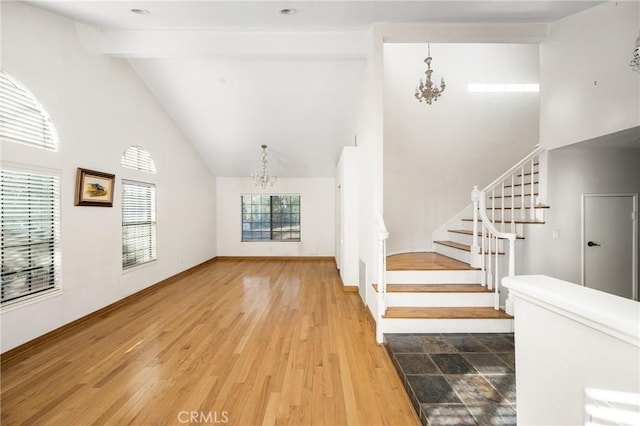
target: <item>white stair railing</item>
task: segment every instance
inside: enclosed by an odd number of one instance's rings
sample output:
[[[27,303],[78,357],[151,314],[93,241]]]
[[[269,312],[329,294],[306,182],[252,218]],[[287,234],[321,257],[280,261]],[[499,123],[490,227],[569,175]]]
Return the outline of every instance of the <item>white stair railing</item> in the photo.
[[[378,232],[377,231],[378,245],[378,281],[377,304],[376,327],[376,340],[378,344],[383,344],[383,334],[382,319],[386,309],[387,303],[386,280],[386,241],[388,238],[389,234],[386,228],[383,217],[381,212],[377,212]]]
[[[473,187],[472,193],[473,211],[473,220],[471,254],[471,266],[482,269],[482,284],[495,291],[494,308],[499,310],[501,273],[499,257],[503,248],[502,241],[508,241],[508,276],[515,276],[515,242],[517,238],[518,225],[528,221],[534,221],[538,219],[536,207],[546,203],[547,189],[547,150],[539,144],[531,153],[480,191],[477,186]],[[512,313],[512,308],[507,300],[507,312]],[[506,198],[511,200],[507,205]],[[515,210],[520,210],[519,216]]]

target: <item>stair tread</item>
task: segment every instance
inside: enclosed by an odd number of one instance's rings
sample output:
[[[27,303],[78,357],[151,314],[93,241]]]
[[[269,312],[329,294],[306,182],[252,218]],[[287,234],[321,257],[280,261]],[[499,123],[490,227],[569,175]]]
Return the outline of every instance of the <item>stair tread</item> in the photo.
[[[536,205],[532,206],[534,207],[528,206],[523,206],[525,207],[519,206],[513,206],[513,208],[510,206],[505,206],[504,209],[507,210],[512,210],[510,209],[516,210],[520,210],[525,209],[523,210],[534,209],[549,209],[550,207],[549,205],[545,205],[540,204]],[[501,206],[497,207],[495,207],[495,210],[502,210]],[[492,207],[485,208],[489,211],[492,210]],[[518,197],[518,195],[515,196]]]
[[[487,292],[492,293],[493,291],[480,284],[411,284],[395,284],[387,284],[387,293],[485,293]],[[378,289],[377,284],[372,284],[377,293]]]
[[[432,252],[414,252],[410,253],[402,253],[387,256],[387,271],[447,271],[470,270],[478,270],[478,268],[473,268],[468,264],[438,253]]]
[[[496,310],[492,307],[388,307],[382,318],[406,319],[410,318],[417,319],[512,319],[513,317],[507,314],[502,310]]]
[[[464,230],[461,229],[457,230],[448,230],[448,232],[456,233],[460,234],[469,235],[473,235],[473,232],[469,230]],[[525,239],[525,237],[518,235],[515,237],[518,239]],[[476,234],[480,237],[483,235],[481,234],[483,233],[479,232]],[[502,239],[506,239],[504,238],[499,238]]]
[[[522,197],[522,195],[520,194],[517,194],[513,195],[506,195],[502,196],[502,195],[497,196],[493,196],[489,197],[489,199],[493,199],[512,198],[516,197],[514,198]],[[533,195],[532,194],[530,193],[525,193],[524,195],[525,197]],[[539,193],[534,192],[533,194],[535,196],[539,195]]]
[[[516,220],[512,223],[519,224],[545,224],[545,222],[543,221],[529,220]],[[495,223],[507,223],[509,224],[513,222],[509,221],[510,220],[504,221],[500,220],[496,220],[492,222]],[[472,217],[471,219],[462,219],[462,221],[470,222],[474,222],[473,221]]]
[[[435,244],[438,244],[466,251],[471,252],[471,246],[469,245],[459,243],[451,241],[434,241]],[[502,255],[505,253],[503,252],[498,252],[498,254]],[[495,254],[495,251],[492,251],[491,254]]]
[[[522,183],[515,184],[513,185],[509,184],[504,186],[504,188],[518,187],[531,185],[531,182],[525,182],[524,184]],[[538,181],[534,181],[533,184],[539,184],[539,182]]]

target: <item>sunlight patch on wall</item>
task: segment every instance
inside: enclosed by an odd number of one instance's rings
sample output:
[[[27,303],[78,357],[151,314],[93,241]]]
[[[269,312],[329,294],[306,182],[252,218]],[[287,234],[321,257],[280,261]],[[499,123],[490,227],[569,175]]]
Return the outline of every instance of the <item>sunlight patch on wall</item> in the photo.
[[[512,93],[535,92],[539,92],[539,84],[500,84],[468,83],[468,92],[502,93]]]

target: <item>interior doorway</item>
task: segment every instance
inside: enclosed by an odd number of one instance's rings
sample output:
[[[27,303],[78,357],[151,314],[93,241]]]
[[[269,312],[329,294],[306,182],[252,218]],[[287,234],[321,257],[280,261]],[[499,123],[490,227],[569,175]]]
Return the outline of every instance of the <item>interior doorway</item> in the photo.
[[[582,285],[638,301],[637,275],[638,261],[638,230],[637,226],[638,194],[582,194]]]

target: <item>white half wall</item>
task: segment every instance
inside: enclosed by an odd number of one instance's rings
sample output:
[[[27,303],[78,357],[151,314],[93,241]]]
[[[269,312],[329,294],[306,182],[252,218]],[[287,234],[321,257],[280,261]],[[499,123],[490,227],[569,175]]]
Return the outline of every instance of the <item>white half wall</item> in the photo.
[[[589,422],[585,415],[585,389],[639,394],[640,390],[640,303],[545,276],[515,276],[503,278],[503,283],[509,290],[514,299],[517,414],[519,425],[553,425],[616,424],[613,417],[609,417],[610,422]],[[638,415],[637,406],[633,409],[630,403],[629,411]],[[636,421],[625,421],[621,424],[637,424]],[[605,400],[600,403],[602,408],[607,407]]]
[[[636,1],[605,2],[605,3],[550,24],[549,34],[540,47],[541,86],[540,109],[540,142],[549,149],[590,139],[640,125],[640,76],[629,67],[640,25],[640,3]]]
[[[222,256],[335,256],[335,178],[279,178],[275,186],[264,189],[255,186],[250,177],[218,177],[216,194],[217,198],[217,255]],[[241,242],[241,194],[301,194],[301,242]]]
[[[1,309],[2,352],[8,350],[211,258],[216,256],[215,203],[215,178],[126,61],[89,53],[79,43],[73,22],[15,2],[2,2],[2,67],[29,88],[49,113],[59,133],[60,147],[59,152],[49,152],[9,142],[2,142],[2,162],[29,168],[45,168],[61,176],[61,281],[63,291],[55,296],[7,306]],[[153,182],[157,189],[157,261],[123,272],[121,262],[121,212],[120,191],[122,178]],[[78,167],[116,174],[114,204],[112,208],[74,206],[76,171]],[[153,175],[121,168],[120,159],[125,149],[132,144],[142,145],[153,156],[158,172]]]
[[[533,44],[431,44],[432,65],[434,80],[438,85],[441,77],[445,78],[447,88],[440,98],[431,105],[418,102],[413,95],[419,80],[424,77],[427,48],[426,44],[384,44],[384,213],[389,233],[388,250],[390,254],[407,251],[432,251],[431,236],[434,230],[470,203],[470,195],[473,185],[483,187],[533,150],[538,141],[539,114],[538,93],[473,93],[468,91],[468,83],[538,83],[538,46]]]

